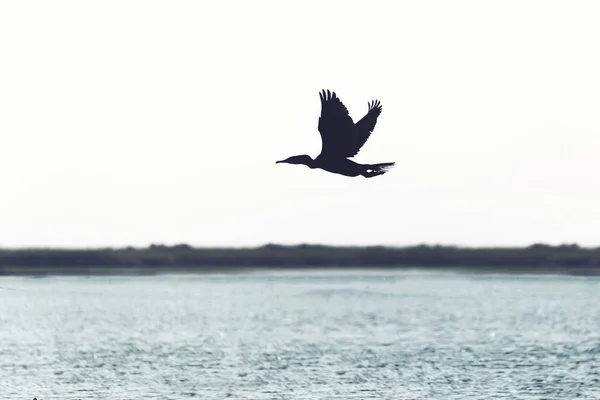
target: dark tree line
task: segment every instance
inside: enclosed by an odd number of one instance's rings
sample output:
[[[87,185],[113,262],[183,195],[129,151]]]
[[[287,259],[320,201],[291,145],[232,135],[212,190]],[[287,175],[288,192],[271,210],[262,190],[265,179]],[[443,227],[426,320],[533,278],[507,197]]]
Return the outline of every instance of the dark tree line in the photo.
[[[515,271],[560,272],[576,274],[596,274],[600,269],[600,248],[582,248],[574,244],[555,246],[537,244],[524,248],[465,248],[449,246],[439,246],[385,247],[381,246],[359,247],[338,247],[318,245],[285,246],[270,244],[261,247],[233,249],[227,248],[197,248],[184,244],[169,246],[153,244],[147,248],[97,249],[82,250],[48,249],[0,250],[0,274],[19,274],[70,273],[76,274],[99,273],[146,273],[188,271],[223,271],[235,269],[258,268],[279,269],[296,268],[409,268],[464,269],[486,271]]]

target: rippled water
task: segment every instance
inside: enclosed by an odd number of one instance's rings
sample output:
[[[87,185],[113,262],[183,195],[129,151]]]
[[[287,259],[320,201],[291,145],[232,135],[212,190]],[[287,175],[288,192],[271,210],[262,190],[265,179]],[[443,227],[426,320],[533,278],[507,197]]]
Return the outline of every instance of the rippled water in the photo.
[[[600,280],[596,278],[542,276],[482,276],[412,272],[301,272],[293,273],[260,273],[239,275],[75,278],[0,278],[0,398],[5,399],[169,399],[372,399],[549,399],[600,398]]]

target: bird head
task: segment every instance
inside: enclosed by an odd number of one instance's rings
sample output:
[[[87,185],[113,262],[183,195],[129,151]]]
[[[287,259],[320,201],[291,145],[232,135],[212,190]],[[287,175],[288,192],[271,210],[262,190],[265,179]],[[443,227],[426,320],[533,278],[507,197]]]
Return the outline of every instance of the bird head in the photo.
[[[307,155],[299,155],[297,156],[292,156],[284,160],[277,161],[276,163],[301,164],[303,164],[308,166],[312,166],[314,160],[311,157]]]

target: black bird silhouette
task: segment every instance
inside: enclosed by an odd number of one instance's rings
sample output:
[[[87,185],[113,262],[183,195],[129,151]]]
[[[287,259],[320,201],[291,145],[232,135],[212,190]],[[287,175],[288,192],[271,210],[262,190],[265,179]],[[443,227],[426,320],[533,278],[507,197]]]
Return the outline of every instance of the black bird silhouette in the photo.
[[[348,159],[356,155],[368,139],[373,131],[382,109],[381,103],[377,100],[368,103],[368,113],[355,124],[351,118],[347,109],[334,92],[324,90],[320,92],[321,106],[321,115],[319,119],[318,129],[321,135],[322,143],[322,151],[314,160],[308,155],[293,156],[275,163],[304,164],[312,169],[319,168],[329,172],[351,177],[355,177],[361,175],[368,178],[384,174],[396,163],[392,162],[373,164],[360,164]]]

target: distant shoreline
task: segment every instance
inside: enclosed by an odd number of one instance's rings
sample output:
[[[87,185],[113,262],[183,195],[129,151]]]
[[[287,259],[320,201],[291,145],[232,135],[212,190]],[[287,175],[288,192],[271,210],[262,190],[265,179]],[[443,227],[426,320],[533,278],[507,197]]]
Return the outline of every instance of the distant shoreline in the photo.
[[[0,276],[93,275],[150,275],[172,273],[230,273],[257,270],[304,270],[383,269],[406,270],[415,269],[471,272],[469,273],[554,274],[589,276],[600,276],[600,248],[583,248],[576,245],[552,246],[541,244],[520,248],[467,248],[448,246],[435,246],[387,247],[383,246],[345,247],[318,245],[287,246],[272,244],[251,248],[197,248],[184,244],[174,246],[154,245],[144,248],[109,248],[80,250],[70,249],[0,249]]]

